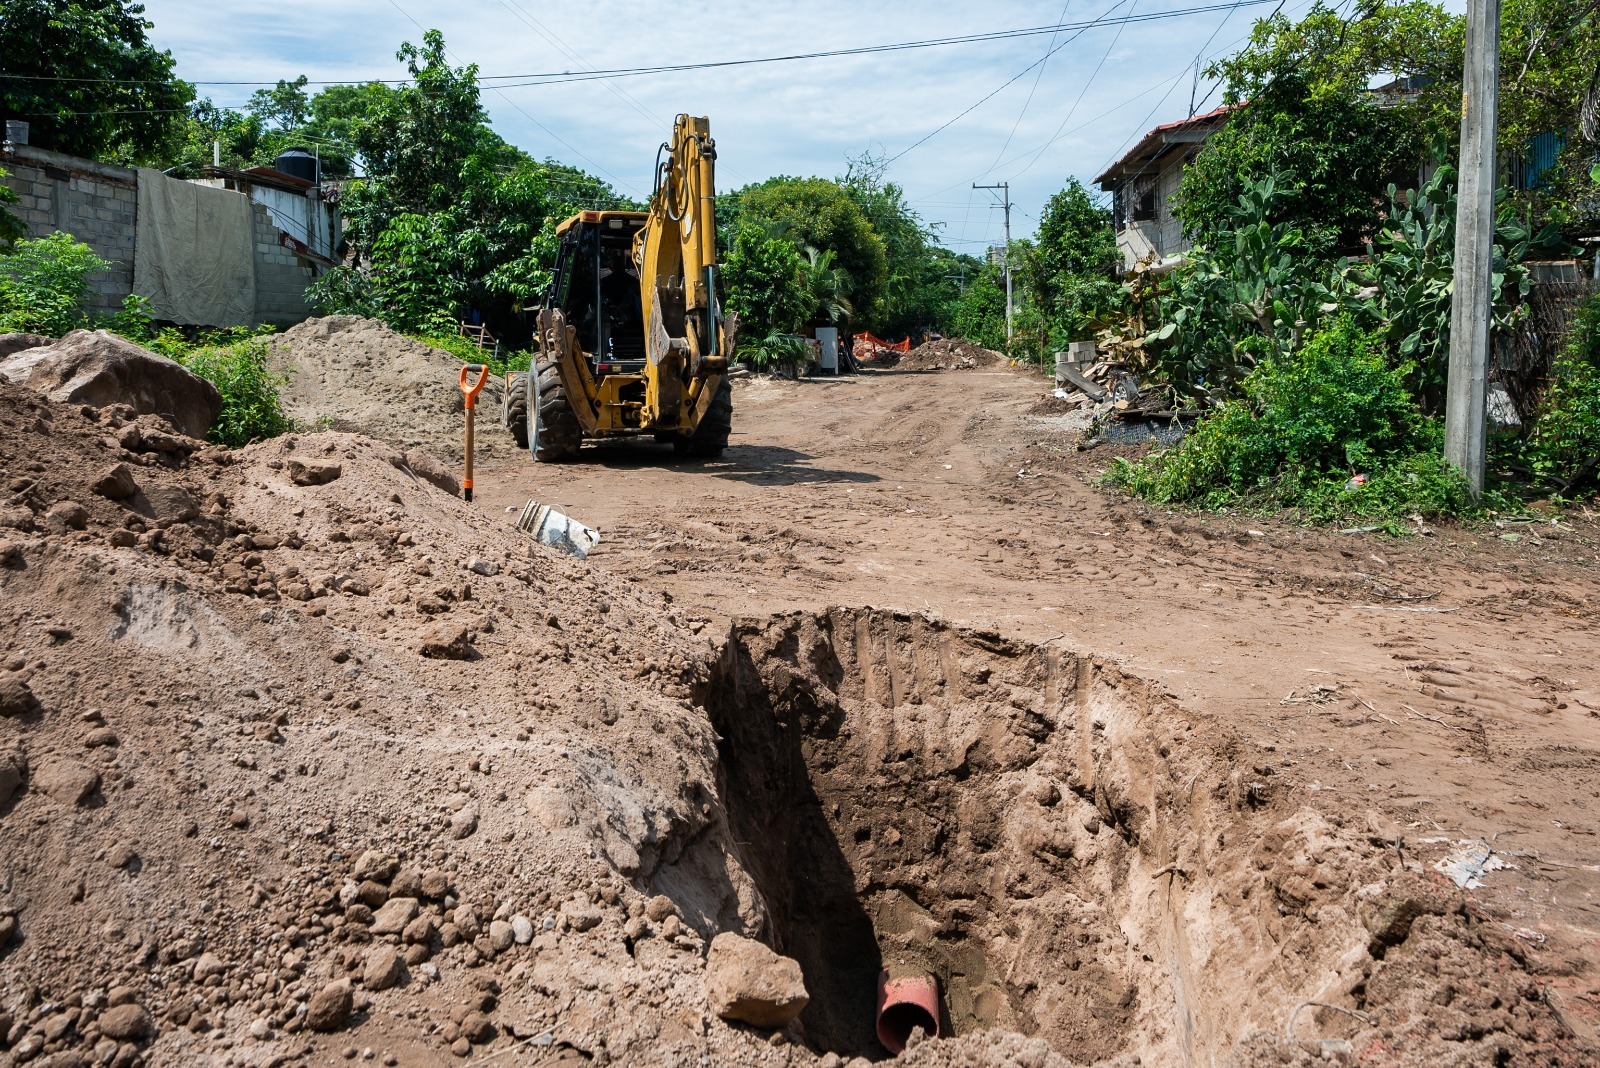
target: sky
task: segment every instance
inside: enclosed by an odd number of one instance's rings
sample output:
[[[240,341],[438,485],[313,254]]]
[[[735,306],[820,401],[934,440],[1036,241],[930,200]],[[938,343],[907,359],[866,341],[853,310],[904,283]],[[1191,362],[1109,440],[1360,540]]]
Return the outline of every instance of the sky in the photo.
[[[531,154],[579,166],[638,199],[647,198],[656,150],[679,112],[709,116],[718,148],[718,187],[725,190],[777,174],[837,177],[863,152],[888,159],[888,174],[946,247],[977,255],[1004,238],[1000,193],[970,186],[1010,182],[1013,237],[1031,237],[1044,202],[1073,175],[1088,184],[1152,126],[1216,106],[1222,89],[1196,74],[1196,66],[1240,48],[1254,22],[1275,9],[1276,1],[1154,20],[920,49],[485,90],[481,99],[499,135]],[[681,0],[670,5],[621,0],[543,4],[535,0],[322,0],[309,4],[246,4],[199,0],[144,0],[152,41],[175,56],[178,76],[195,82],[266,81],[306,75],[314,82],[403,77],[395,52],[402,40],[420,41],[423,27],[443,31],[453,64],[476,63],[482,76],[611,70],[844,49],[1210,7],[1224,0],[993,0],[989,2],[822,0]],[[240,107],[257,85],[198,84],[198,92],[220,105]],[[1283,0],[1285,12],[1297,18],[1314,0]]]

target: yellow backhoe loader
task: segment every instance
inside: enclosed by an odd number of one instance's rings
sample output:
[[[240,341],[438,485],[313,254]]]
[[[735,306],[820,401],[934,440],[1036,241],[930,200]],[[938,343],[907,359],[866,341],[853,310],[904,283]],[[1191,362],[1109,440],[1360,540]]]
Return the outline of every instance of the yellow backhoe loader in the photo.
[[[574,458],[584,440],[646,434],[671,443],[681,455],[715,457],[727,446],[733,403],[726,374],[736,335],[735,316],[721,317],[716,299],[715,148],[706,117],[677,116],[671,138],[658,152],[655,187],[647,212],[582,211],[557,227],[558,253],[552,282],[537,313],[534,364],[530,373],[508,375],[502,422],[539,462]]]

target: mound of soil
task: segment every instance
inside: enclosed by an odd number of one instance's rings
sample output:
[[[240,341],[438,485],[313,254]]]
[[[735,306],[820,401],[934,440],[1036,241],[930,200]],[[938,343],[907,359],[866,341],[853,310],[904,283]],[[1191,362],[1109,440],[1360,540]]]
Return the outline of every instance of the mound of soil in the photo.
[[[828,1065],[881,1053],[870,1034],[876,969],[922,970],[937,977],[954,1037],[909,1048],[906,1065],[1289,1062],[1339,1046],[1390,1064],[1557,1062],[1572,1052],[1508,933],[1474,916],[1451,886],[1406,865],[1389,830],[1321,817],[1277,784],[1267,758],[1137,678],[1091,658],[890,612],[850,609],[739,623],[716,645],[660,597],[541,545],[421,479],[394,446],[338,431],[288,436],[237,451],[207,446],[129,408],[69,406],[0,382],[0,1040],[0,1064],[332,1064],[368,1048],[386,1065],[507,1056],[506,1063]],[[798,1022],[779,1034],[722,1021],[709,1008],[705,977],[708,942],[725,930],[760,939],[800,962],[811,1000]],[[1360,1017],[1299,1003],[1339,1003]]]
[[[893,366],[898,370],[964,370],[997,366],[1006,360],[1002,353],[979,346],[960,338],[942,338],[925,342],[898,359]]]
[[[284,397],[289,414],[303,429],[329,429],[372,436],[403,449],[421,446],[454,464],[462,460],[463,404],[458,382],[461,361],[451,354],[402,336],[380,321],[354,316],[333,316],[305,321],[272,340],[273,363],[290,379]],[[509,455],[516,448],[508,435],[498,429],[502,384],[493,376],[477,401],[477,450],[481,456]]]

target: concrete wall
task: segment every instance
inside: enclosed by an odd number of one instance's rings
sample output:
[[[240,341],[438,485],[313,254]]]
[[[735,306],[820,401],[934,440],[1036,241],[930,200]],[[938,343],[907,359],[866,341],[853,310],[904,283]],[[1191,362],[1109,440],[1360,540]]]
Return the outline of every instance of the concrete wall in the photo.
[[[280,231],[266,206],[258,202],[253,204],[254,241],[256,284],[256,307],[258,322],[282,326],[300,323],[311,315],[311,310],[304,297],[305,288],[315,277],[312,268],[289,248],[279,243]]]
[[[1184,168],[1189,157],[1185,155],[1182,159],[1175,159],[1157,175],[1155,193],[1156,215],[1154,219],[1130,222],[1118,235],[1118,245],[1123,255],[1122,270],[1127,271],[1147,256],[1167,257],[1185,251],[1190,245],[1183,235],[1182,225],[1171,210],[1176,199]]]
[[[0,165],[11,173],[4,183],[19,194],[20,202],[11,209],[27,224],[32,237],[41,237],[59,231],[69,232],[113,264],[111,269],[91,279],[90,306],[95,312],[116,312],[132,290],[137,200],[137,171],[22,145],[10,156],[0,159]]]
[[[136,241],[138,172],[24,145],[0,163],[11,174],[4,182],[19,194],[19,203],[11,209],[25,221],[33,238],[64,230],[82,241],[114,266],[91,280],[90,310],[99,313],[115,313],[132,290]],[[286,326],[308,319],[312,311],[304,299],[304,289],[316,277],[312,266],[279,241],[280,230],[266,206],[254,203],[253,238],[257,296],[255,322]],[[226,326],[251,324],[208,324]]]

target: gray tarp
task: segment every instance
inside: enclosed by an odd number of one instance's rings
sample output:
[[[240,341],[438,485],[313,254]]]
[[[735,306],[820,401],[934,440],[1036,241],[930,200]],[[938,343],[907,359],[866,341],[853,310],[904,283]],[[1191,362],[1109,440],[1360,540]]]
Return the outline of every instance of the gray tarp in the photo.
[[[156,317],[185,325],[224,326],[254,325],[256,308],[252,205],[243,193],[173,179],[153,169],[140,168],[138,182],[138,205],[133,292],[151,299]]]

